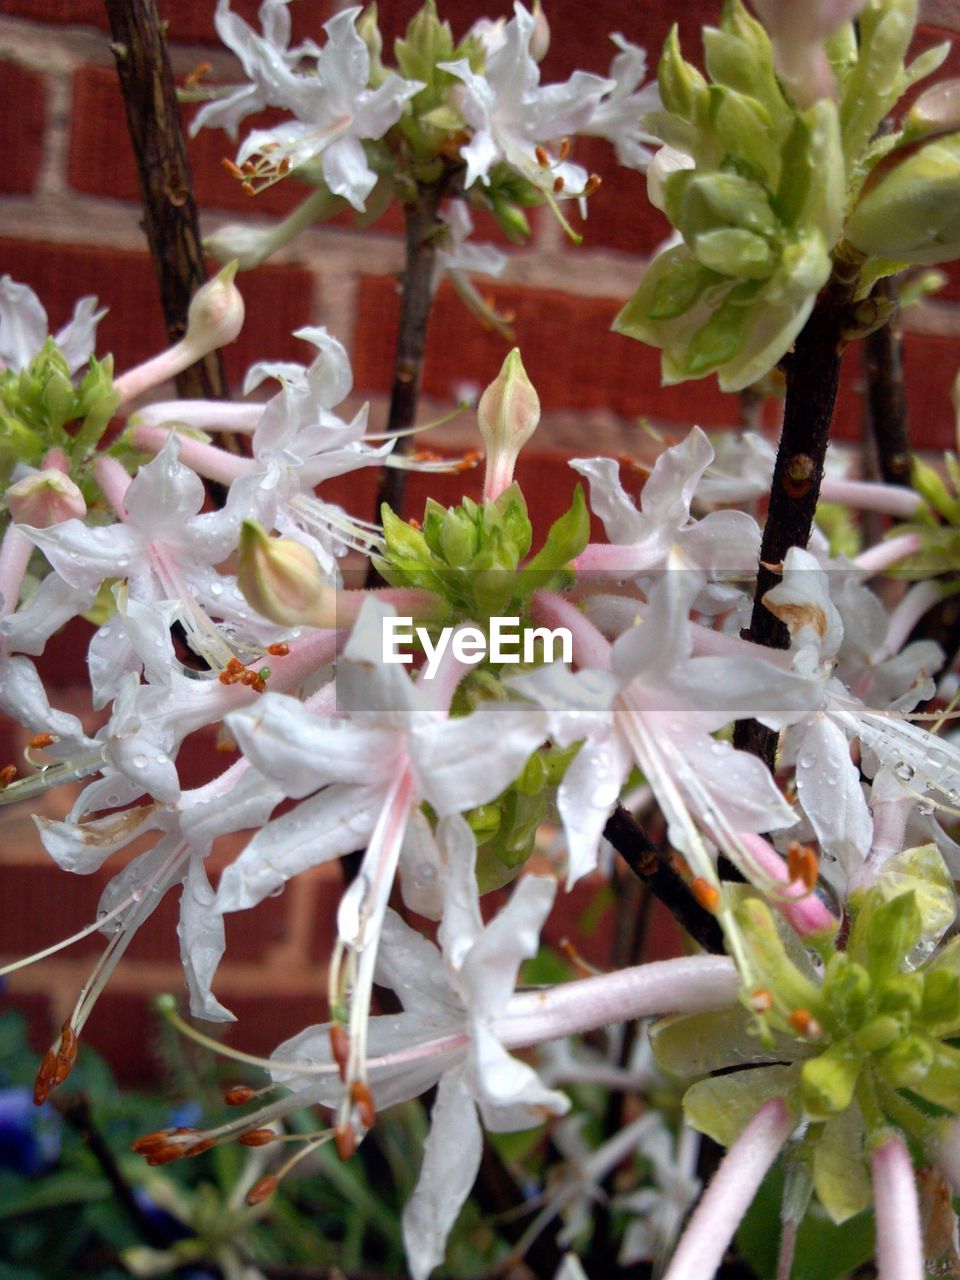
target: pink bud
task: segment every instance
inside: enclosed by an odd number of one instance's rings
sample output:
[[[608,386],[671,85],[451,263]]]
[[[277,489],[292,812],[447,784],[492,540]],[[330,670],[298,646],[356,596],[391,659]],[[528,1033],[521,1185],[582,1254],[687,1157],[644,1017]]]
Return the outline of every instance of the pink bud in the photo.
[[[82,493],[74,482],[60,470],[48,469],[32,473],[14,484],[7,491],[5,500],[14,522],[34,528],[47,528],[72,518],[82,519],[88,510]]]
[[[782,896],[770,904],[777,908],[801,937],[834,933],[839,923],[807,882],[800,878],[793,879],[781,855],[761,836],[750,833],[740,833],[739,838],[750,856],[756,870],[782,886]]]
[[[216,277],[204,284],[193,297],[188,310],[188,324],[184,342],[197,358],[234,341],[240,333],[244,319],[244,304],[241,294],[233,282],[238,264],[234,261],[223,268]]]
[[[478,405],[478,424],[487,452],[487,463],[484,490],[484,499],[495,500],[512,482],[515,464],[521,448],[535,431],[540,419],[540,403],[537,394],[524,369],[518,349],[514,348],[507,356],[497,377],[485,390]]]

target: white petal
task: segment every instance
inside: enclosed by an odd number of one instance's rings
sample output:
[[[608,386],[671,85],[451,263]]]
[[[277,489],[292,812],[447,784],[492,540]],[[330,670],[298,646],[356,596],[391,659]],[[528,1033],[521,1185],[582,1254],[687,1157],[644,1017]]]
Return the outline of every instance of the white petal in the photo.
[[[210,985],[225,949],[224,917],[215,907],[214,892],[207,878],[202,859],[196,855],[191,860],[183,886],[178,931],[181,959],[190,996],[191,1016],[217,1022],[234,1021],[235,1017],[212,995]]]
[[[10,276],[4,275],[0,280],[0,363],[18,373],[27,366],[43,345],[48,333],[47,315],[37,296],[29,286],[15,282]]]
[[[464,811],[492,800],[516,777],[531,754],[546,737],[546,718],[540,709],[507,703],[486,703],[469,715],[425,726],[418,719],[414,722],[409,749],[422,794],[441,816]]]
[[[797,753],[796,784],[799,802],[812,824],[823,851],[839,858],[848,875],[858,867],[871,848],[873,822],[864,797],[858,770],[851,759],[848,741],[843,731],[825,716],[819,715],[813,718],[803,737]]]
[[[564,825],[568,848],[567,859],[567,888],[596,867],[599,843],[606,821],[616,804],[621,787],[629,771],[631,761],[627,756],[617,735],[607,734],[587,739],[566,771],[558,792],[558,806]]]
[[[507,1052],[489,1029],[479,1023],[473,1026],[473,1050],[470,1060],[471,1083],[486,1127],[495,1132],[507,1132],[532,1127],[543,1122],[546,1113],[561,1115],[569,1110],[570,1102],[565,1094],[545,1087],[533,1069]]]
[[[217,908],[225,912],[250,908],[282,887],[288,880],[306,870],[340,856],[363,848],[373,829],[382,794],[378,789],[344,785],[330,786],[302,803],[289,813],[266,824],[253,838],[236,860],[224,870],[217,892]]]
[[[449,1071],[441,1079],[431,1114],[431,1129],[424,1145],[424,1157],[416,1187],[403,1213],[403,1233],[408,1263],[413,1280],[423,1280],[443,1261],[448,1235],[471,1189],[479,1167],[482,1150],[482,1133],[474,1104],[459,1071]]]
[[[504,1010],[513,994],[521,962],[536,955],[541,930],[551,908],[556,891],[556,883],[552,877],[530,875],[521,879],[507,903],[485,929],[464,959],[459,973],[459,984],[466,995],[470,1012],[474,1017],[492,1018]]]

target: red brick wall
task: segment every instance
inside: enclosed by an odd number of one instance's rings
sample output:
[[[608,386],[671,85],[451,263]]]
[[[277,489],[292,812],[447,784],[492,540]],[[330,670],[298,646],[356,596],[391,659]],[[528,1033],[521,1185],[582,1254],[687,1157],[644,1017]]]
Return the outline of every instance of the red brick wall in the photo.
[[[162,339],[155,284],[138,223],[136,180],[100,0],[0,0],[0,270],[35,287],[56,327],[66,320],[76,296],[95,291],[111,311],[101,328],[101,350],[113,350],[120,369],[157,351]],[[712,428],[737,423],[740,405],[709,381],[661,389],[658,353],[609,332],[609,320],[638,281],[644,258],[668,232],[663,218],[646,204],[643,178],[617,169],[606,143],[580,143],[576,156],[604,178],[577,249],[547,213],[536,214],[531,245],[512,250],[504,280],[480,286],[514,319],[518,340],[546,410],[542,441],[568,451],[639,451],[646,447],[635,420],[644,416],[676,433],[695,421]],[[240,278],[249,314],[243,336],[225,355],[232,380],[256,358],[305,358],[309,352],[289,334],[304,322],[324,323],[348,344],[359,393],[373,397],[372,420],[382,422],[398,311],[395,278],[403,258],[400,220],[394,213],[363,233],[343,221],[313,230],[260,270]],[[309,1020],[321,1019],[338,873],[335,867],[297,880],[283,896],[228,921],[228,953],[216,992],[244,1019],[238,1037],[246,1047],[262,1051]],[[0,810],[0,961],[36,949],[88,923],[104,876],[73,878],[50,867],[27,813]],[[554,38],[543,72],[545,80],[563,78],[577,66],[604,73],[613,50],[607,32],[618,31],[655,52],[678,13],[685,51],[696,54],[698,23],[718,16],[721,0],[697,0],[681,8],[667,0],[546,0]],[[141,1073],[151,1037],[142,992],[179,988],[173,895],[143,930],[89,1026],[89,1035],[129,1077]],[[906,316],[909,399],[915,440],[928,447],[951,445],[955,432],[948,390],[960,361],[960,272],[954,271],[944,298]],[[433,408],[447,409],[457,382],[482,384],[494,374],[507,348],[501,338],[477,328],[450,291],[442,289],[431,327],[424,385]],[[205,131],[189,144],[205,230],[242,215],[267,221],[289,210],[300,195],[290,183],[250,201],[219,164],[234,149],[224,133]],[[10,978],[9,991],[31,1012],[41,1042],[69,1010],[96,951],[88,942]],[[209,60],[214,78],[231,79],[231,57],[215,46],[214,0],[161,0],[178,76]],[[525,458],[522,470],[541,529],[567,503],[572,477],[560,458]],[[856,437],[860,430],[860,353],[847,356],[838,422],[841,435]],[[440,0],[458,35],[478,16],[511,12],[508,0]],[[60,705],[83,709],[79,641],[56,672]],[[925,46],[956,23],[957,0],[928,0],[930,23],[918,43]],[[317,30],[331,8],[321,0],[298,0],[292,7],[297,38]],[[381,25],[388,40],[400,32],[416,0],[380,0]],[[335,496],[369,515],[373,476],[341,482]],[[465,483],[455,478],[413,482],[410,503],[417,510],[428,490],[454,501]],[[583,885],[550,936],[567,932],[595,891]],[[596,962],[607,962],[602,928],[583,944]],[[0,762],[18,758],[23,743],[7,731]],[[60,816],[67,804],[56,794],[42,800],[42,812]],[[234,9],[254,19],[256,0],[235,0]],[[461,423],[448,438],[466,442],[470,425]],[[216,851],[215,864],[230,856],[236,840]]]

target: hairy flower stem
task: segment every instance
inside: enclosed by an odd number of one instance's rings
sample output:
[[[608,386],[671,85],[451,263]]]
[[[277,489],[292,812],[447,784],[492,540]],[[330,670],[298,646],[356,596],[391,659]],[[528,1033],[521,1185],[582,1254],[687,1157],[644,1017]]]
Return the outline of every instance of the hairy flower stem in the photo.
[[[605,824],[604,836],[613,846],[633,873],[649,886],[650,890],[668,909],[681,926],[707,951],[714,954],[723,954],[725,950],[722,930],[716,918],[696,901],[689,887],[670,862],[669,856],[650,841],[642,827],[626,809],[619,805]]]
[[[868,418],[873,438],[880,475],[886,484],[910,487],[911,462],[903,368],[903,335],[896,313],[888,322],[865,337],[864,344],[864,358],[867,386]],[[889,278],[877,282],[873,297],[893,300],[895,293]]]
[[[187,313],[191,297],[206,281],[196,204],[174,82],[156,0],[105,0],[115,58],[141,187],[144,226],[158,282],[167,333],[171,344],[180,340],[185,334]],[[219,351],[213,351],[175,378],[179,396],[227,399],[229,394]],[[238,451],[232,437],[224,437],[224,445]]]
[[[742,633],[745,638],[770,648],[789,649],[788,628],[763,605],[763,596],[781,581],[779,569],[788,550],[794,546],[806,548],[812,530],[839,381],[839,374],[859,265],[837,257],[831,278],[819,296],[786,364],[786,403],[762,544],[750,627]],[[759,756],[773,771],[777,741],[776,733],[752,719],[736,722],[733,745]]]

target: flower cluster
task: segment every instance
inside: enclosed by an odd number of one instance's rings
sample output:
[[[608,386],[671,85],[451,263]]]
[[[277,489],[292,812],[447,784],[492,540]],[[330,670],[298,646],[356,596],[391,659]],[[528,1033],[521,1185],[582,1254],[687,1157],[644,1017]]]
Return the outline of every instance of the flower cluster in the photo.
[[[139,928],[169,891],[180,890],[179,945],[192,1017],[217,1023],[234,1019],[215,993],[228,914],[250,910],[297,876],[344,859],[326,1023],[306,1028],[260,1062],[268,1082],[227,1096],[243,1112],[219,1125],[158,1130],[134,1145],[155,1166],[231,1141],[262,1148],[285,1140],[284,1118],[305,1107],[324,1108],[329,1121],[249,1189],[248,1204],[261,1204],[297,1162],[328,1140],[348,1159],[387,1107],[436,1089],[419,1175],[403,1216],[406,1253],[415,1280],[437,1267],[480,1165],[484,1134],[525,1130],[571,1111],[578,1081],[635,1089],[649,1101],[668,1075],[694,1079],[669,1123],[649,1108],[594,1148],[572,1119],[553,1125],[570,1171],[545,1197],[528,1239],[561,1213],[565,1243],[584,1233],[601,1181],[630,1156],[635,1177],[610,1204],[629,1218],[624,1259],[670,1254],[666,1280],[712,1277],[752,1196],[781,1152],[788,1175],[779,1275],[789,1277],[797,1228],[814,1196],[837,1224],[875,1203],[880,1280],[921,1280],[925,1258],[914,1159],[960,1194],[960,948],[955,931],[960,852],[950,833],[960,797],[960,749],[950,733],[953,655],[913,632],[942,596],[960,509],[939,474],[918,466],[915,490],[828,476],[823,497],[908,522],[898,535],[845,554],[816,526],[767,564],[751,502],[771,481],[804,498],[817,467],[782,461],[755,435],[717,449],[698,427],[664,448],[635,498],[611,457],[579,457],[570,508],[545,530],[513,477],[517,457],[539,425],[540,403],[516,350],[478,402],[477,425],[486,456],[483,495],[406,520],[388,505],[365,521],[326,500],[324,482],[360,468],[418,465],[398,456],[396,435],[369,433],[367,409],[341,417],[353,381],[345,347],[323,327],[300,329],[311,363],[254,364],[238,403],[139,399],[240,331],[244,307],[229,267],[196,294],[182,342],[123,374],[95,356],[96,300],[81,300],[69,325],[51,338],[41,303],[26,286],[0,281],[0,472],[7,515],[0,545],[0,708],[29,733],[28,772],[2,769],[0,805],[82,782],[68,814],[35,818],[43,847],[64,871],[87,875],[120,854],[92,925],[105,947],[36,1077],[38,1104],[68,1078],[97,998]],[[834,272],[841,233],[860,255],[931,262],[930,238],[910,249],[887,222],[915,163],[947,164],[955,135],[930,140],[922,106],[900,132],[872,141],[878,122],[918,71],[901,68],[912,27],[904,0],[867,0],[855,46],[848,5],[810,15],[799,47],[784,5],[758,23],[734,0],[706,36],[709,84],[669,40],[659,72],[665,112],[645,116],[642,55],[622,38],[609,81],[577,73],[564,86],[539,86],[543,23],[517,3],[512,20],[475,28],[458,46],[428,4],[395,49],[400,73],[384,68],[374,18],[348,9],[326,24],[327,44],[291,47],[287,4],[264,0],[259,36],[220,0],[216,23],[249,80],[207,103],[197,123],[231,128],[264,104],[284,106],[295,119],[244,141],[236,164],[253,185],[290,172],[361,209],[385,185],[455,169],[457,188],[510,223],[524,202],[583,193],[589,183],[549,137],[599,131],[636,162],[647,121],[665,139],[653,185],[684,240],[656,257],[620,324],[664,348],[668,379],[718,372],[730,387],[753,382],[791,345]],[[556,896],[605,865],[611,843],[716,954],[693,954],[527,989],[521,967],[535,956]],[[96,624],[87,653],[95,731],[50,703],[33,659],[55,650],[59,628],[78,615]],[[649,1016],[653,1058],[640,1069],[562,1048],[564,1038]],[[190,775],[184,743],[214,726],[234,762],[201,787]],[[695,1130],[730,1148],[681,1235],[697,1185]],[[251,832],[214,885],[206,864],[218,838]],[[346,590],[341,567],[347,553],[378,574],[382,586]],[[778,648],[745,630],[760,609],[781,628]],[[503,653],[498,625],[515,623],[516,653]],[[505,904],[484,914],[483,895],[510,886]],[[920,581],[874,582],[901,563]],[[394,993],[392,1011],[376,1013],[374,986]],[[238,453],[215,441],[227,429],[245,445]],[[402,619],[411,650],[392,648]]]

